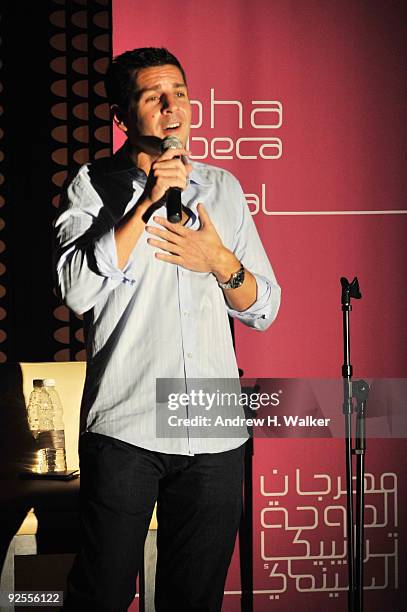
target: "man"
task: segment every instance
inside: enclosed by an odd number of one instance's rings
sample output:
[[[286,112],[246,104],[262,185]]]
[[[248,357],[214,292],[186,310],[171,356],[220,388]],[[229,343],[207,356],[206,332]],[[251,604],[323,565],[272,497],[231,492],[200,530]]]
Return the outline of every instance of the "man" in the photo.
[[[224,585],[240,519],[244,444],[247,436],[196,438],[186,426],[186,436],[157,438],[155,425],[157,379],[179,379],[187,389],[189,379],[209,378],[238,379],[238,374],[227,314],[258,330],[267,329],[277,314],[281,293],[260,241],[239,184],[229,173],[205,164],[189,162],[187,146],[191,121],[191,108],[184,72],[178,60],[165,49],[146,48],[129,51],[115,58],[107,76],[106,84],[116,125],[127,135],[127,142],[113,158],[82,167],[67,189],[67,206],[56,221],[58,285],[63,301],[77,313],[84,313],[88,365],[81,414],[80,446],[82,546],[70,575],[66,610],[126,611],[134,596],[136,575],[143,560],[143,547],[155,501],[158,517],[156,591],[156,610],[211,611],[221,610]],[[169,188],[182,189],[182,221],[174,225],[166,220],[165,196]],[[169,135],[176,135],[183,147],[161,151],[161,142]]]

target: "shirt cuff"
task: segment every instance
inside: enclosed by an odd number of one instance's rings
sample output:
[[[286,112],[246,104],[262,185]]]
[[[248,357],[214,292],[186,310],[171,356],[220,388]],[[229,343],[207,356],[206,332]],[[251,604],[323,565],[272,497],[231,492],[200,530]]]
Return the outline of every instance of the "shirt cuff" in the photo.
[[[238,319],[252,327],[264,328],[268,327],[274,319],[277,313],[279,307],[281,290],[277,284],[273,284],[263,276],[252,273],[256,281],[257,287],[257,299],[249,308],[244,311],[238,311],[228,307],[228,314]]]
[[[129,273],[131,266],[129,260],[123,270],[118,267],[118,263],[115,238],[114,235],[114,227],[110,231],[105,234],[94,243],[94,254],[99,273],[103,276],[115,280],[119,280],[123,282],[135,283],[135,280]]]

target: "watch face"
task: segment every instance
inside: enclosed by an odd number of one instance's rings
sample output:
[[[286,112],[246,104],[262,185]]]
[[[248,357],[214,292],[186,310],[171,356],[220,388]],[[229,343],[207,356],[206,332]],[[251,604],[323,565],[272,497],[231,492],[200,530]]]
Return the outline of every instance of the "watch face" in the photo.
[[[238,271],[233,274],[230,280],[226,283],[218,283],[219,286],[224,289],[232,289],[240,287],[243,284],[245,276],[245,270],[243,266],[238,270]]]
[[[240,287],[243,283],[245,274],[245,271],[243,267],[242,269],[238,271],[232,280],[231,284],[231,288],[236,288]]]

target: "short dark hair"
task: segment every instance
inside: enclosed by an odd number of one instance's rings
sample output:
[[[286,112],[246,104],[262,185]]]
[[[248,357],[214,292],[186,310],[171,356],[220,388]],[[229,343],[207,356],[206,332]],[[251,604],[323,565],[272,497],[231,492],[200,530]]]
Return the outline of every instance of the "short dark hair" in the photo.
[[[105,81],[106,92],[110,105],[116,105],[121,109],[127,111],[129,107],[132,95],[134,83],[138,72],[144,68],[169,64],[175,65],[181,71],[183,78],[186,84],[185,73],[178,59],[165,48],[146,47],[127,51],[113,59],[106,74]]]

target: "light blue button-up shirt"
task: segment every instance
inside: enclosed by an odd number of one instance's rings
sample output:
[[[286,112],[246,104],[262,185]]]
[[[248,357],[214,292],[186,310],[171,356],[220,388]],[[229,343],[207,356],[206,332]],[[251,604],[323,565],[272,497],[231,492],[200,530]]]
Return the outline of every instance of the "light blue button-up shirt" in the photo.
[[[143,232],[122,271],[118,266],[113,227],[139,199],[145,186],[146,175],[133,166],[124,146],[113,158],[83,166],[67,189],[65,206],[55,223],[57,284],[62,300],[77,314],[84,313],[87,371],[81,410],[81,429],[104,434],[150,450],[187,455],[225,451],[240,446],[248,436],[191,438],[187,426],[183,437],[159,438],[156,434],[156,379],[183,379],[187,390],[188,379],[239,379],[228,318],[228,314],[257,330],[265,330],[275,318],[280,304],[280,289],[262,245],[239,183],[229,172],[201,163],[194,163],[188,186],[182,194],[182,203],[190,212],[189,228],[199,230],[198,203],[203,203],[223,242],[255,277],[257,284],[257,301],[248,309],[240,313],[229,308],[214,276],[209,273],[197,273],[154,258],[155,249],[147,243],[148,233]],[[164,206],[154,214],[166,216]],[[149,225],[158,225],[150,218]]]

